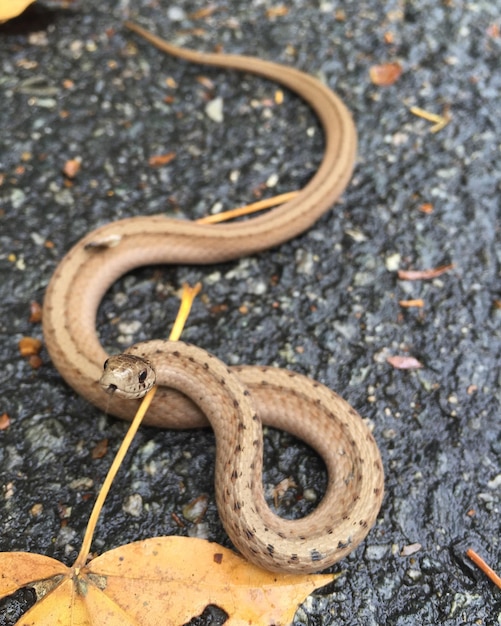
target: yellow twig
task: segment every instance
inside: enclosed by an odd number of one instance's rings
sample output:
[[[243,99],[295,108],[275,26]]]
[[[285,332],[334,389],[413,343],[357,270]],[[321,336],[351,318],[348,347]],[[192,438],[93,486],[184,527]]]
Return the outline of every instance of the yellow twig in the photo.
[[[96,526],[102,507],[121,464],[148,409],[153,399],[157,389],[156,385],[146,395],[143,399],[110,468],[98,495],[89,519],[79,554],[73,566],[76,571],[83,567],[87,560]],[[175,341],[179,339],[189,314],[194,299],[201,289],[201,284],[197,283],[193,288],[184,283],[179,311],[168,339]]]
[[[430,133],[435,133],[439,131],[447,125],[451,121],[451,116],[449,112],[445,110],[443,115],[435,114],[415,106],[409,108],[411,113],[426,120],[435,123],[430,129]]]
[[[198,223],[203,223],[210,224],[222,222],[269,208],[282,204],[294,198],[298,195],[299,191],[292,191],[256,202],[254,203],[217,214],[206,216],[197,220]]]

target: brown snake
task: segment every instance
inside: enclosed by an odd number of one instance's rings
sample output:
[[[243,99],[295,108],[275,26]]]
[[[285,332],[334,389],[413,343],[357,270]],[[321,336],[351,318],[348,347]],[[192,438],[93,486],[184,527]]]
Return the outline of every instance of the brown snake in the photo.
[[[217,503],[224,526],[237,549],[255,563],[272,571],[313,572],[331,565],[353,550],[364,538],[377,517],[383,494],[383,468],[376,443],[359,415],[342,398],[319,383],[292,372],[270,367],[245,366],[229,368],[207,352],[182,342],[154,341],[141,343],[129,350],[132,354],[144,356],[156,367],[159,389],[144,423],[169,428],[194,428],[210,424],[216,433],[217,451],[215,478]],[[98,407],[124,419],[132,419],[138,402],[104,394],[99,382],[103,363],[108,356],[101,346],[95,328],[97,308],[104,294],[116,279],[135,267],[160,263],[209,264],[230,260],[275,246],[307,229],[340,195],[351,176],[356,148],[356,133],[349,113],[338,97],[316,79],[295,69],[249,57],[202,53],[176,48],[133,24],[126,25],[166,52],[190,61],[246,71],[271,79],[294,91],[311,105],[324,127],[326,145],[322,163],[311,181],[294,199],[264,215],[237,224],[205,225],[158,216],[127,218],[98,228],[79,241],[62,260],[48,285],[44,303],[43,326],[46,345],[55,366],[74,389]],[[312,514],[294,522],[277,517],[265,503],[262,484],[262,422],[291,433],[311,445],[325,461],[329,481],[324,498]],[[109,361],[103,384],[108,386],[107,373],[116,371],[116,362]],[[144,376],[141,364],[138,375],[140,384]]]

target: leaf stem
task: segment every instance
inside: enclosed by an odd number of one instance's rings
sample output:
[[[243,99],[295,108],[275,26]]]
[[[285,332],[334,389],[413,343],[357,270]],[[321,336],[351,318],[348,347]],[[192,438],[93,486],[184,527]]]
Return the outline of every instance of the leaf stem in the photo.
[[[144,397],[109,470],[95,502],[84,536],[79,554],[72,568],[78,570],[86,565],[95,529],[105,500],[122,462],[153,399],[157,389],[156,385]],[[201,289],[201,283],[197,283],[194,287],[184,284],[181,299],[181,304],[169,338],[172,342],[179,340],[192,306],[194,299]]]

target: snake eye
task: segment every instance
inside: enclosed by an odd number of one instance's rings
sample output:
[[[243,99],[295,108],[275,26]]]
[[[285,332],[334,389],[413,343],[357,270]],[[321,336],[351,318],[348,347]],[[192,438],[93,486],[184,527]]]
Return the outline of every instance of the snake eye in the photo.
[[[109,359],[106,359],[103,365],[103,369],[106,370],[109,363]]]
[[[147,370],[145,369],[139,373],[138,378],[139,383],[143,384],[147,377]]]

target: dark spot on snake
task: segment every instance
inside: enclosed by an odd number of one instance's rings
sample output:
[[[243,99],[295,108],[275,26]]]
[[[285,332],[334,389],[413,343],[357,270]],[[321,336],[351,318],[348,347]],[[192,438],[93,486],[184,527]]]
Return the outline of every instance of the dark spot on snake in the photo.
[[[204,362],[203,367],[204,365],[204,369],[208,370],[209,368],[209,364],[206,362]]]
[[[313,382],[312,384],[313,388],[317,388],[321,386],[320,385],[318,382]]]
[[[239,407],[239,403],[237,399],[234,399],[233,402],[234,407],[237,408]]]
[[[294,372],[288,371],[287,373],[289,378],[292,378],[296,377],[296,373]]]
[[[317,550],[313,549],[310,553],[310,557],[312,562],[320,561],[322,559],[322,555]]]
[[[258,447],[260,442],[258,441],[260,440],[254,440],[253,442],[253,446]]]
[[[358,414],[351,406],[348,410],[349,414],[351,414],[353,416],[358,417]]]
[[[195,363],[195,359],[194,358],[190,356],[189,359],[189,361],[193,363],[194,361]]]
[[[374,488],[373,492],[374,492],[375,495],[379,495],[381,493],[381,489],[379,488]]]
[[[359,495],[355,495],[352,499],[352,501],[353,503],[358,501],[359,499],[360,501],[360,497]]]
[[[220,380],[220,384],[222,385],[226,385],[226,382],[224,378],[221,378]]]
[[[250,540],[254,539],[254,533],[249,529],[245,529],[244,531],[247,538]]]
[[[333,534],[333,530],[332,528],[328,528],[326,531],[327,534],[331,535]]]
[[[349,537],[346,541],[346,542],[339,541],[337,547],[338,549],[342,549],[346,548],[351,545],[352,541],[351,537]]]
[[[342,517],[343,521],[344,519],[345,521],[350,519],[350,516],[348,514],[344,514]]]
[[[240,444],[239,444],[235,447],[235,451],[234,449],[235,454],[241,453],[242,452],[242,448]]]
[[[233,508],[235,512],[236,511],[237,511],[241,509],[242,507],[241,503],[237,501],[237,503],[236,501]]]
[[[238,474],[236,470],[233,470],[232,475],[231,473],[231,478],[233,481],[237,480],[238,476]]]
[[[365,520],[360,520],[359,523],[359,525],[365,528],[369,527],[368,526],[368,522]]]
[[[176,350],[172,352],[172,354],[174,357],[178,357],[180,356],[180,352]]]
[[[297,562],[299,559],[297,554],[292,554],[290,558],[290,562]]]
[[[255,468],[255,464],[253,461],[250,465],[250,469],[254,470]]]
[[[238,426],[238,430],[240,430],[241,431],[246,429],[246,425],[241,421],[240,421]]]
[[[245,397],[246,396],[250,396],[250,393],[246,388],[243,393]]]
[[[284,533],[278,532],[277,531],[278,536],[282,538],[282,539],[286,539],[286,535]]]
[[[268,552],[271,556],[274,554],[275,549],[273,545],[272,544],[268,544],[266,548]]]
[[[252,418],[255,421],[259,421],[259,418],[257,414],[254,414]]]

